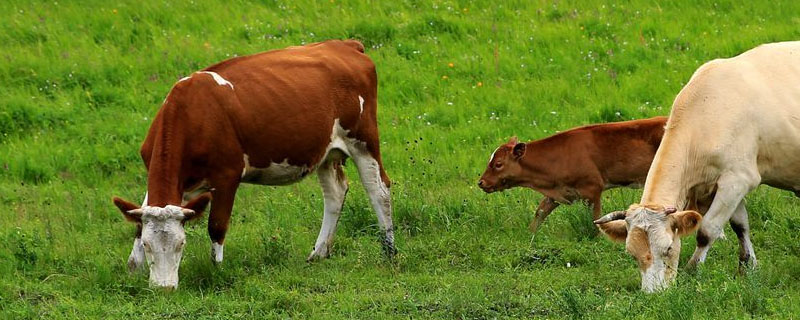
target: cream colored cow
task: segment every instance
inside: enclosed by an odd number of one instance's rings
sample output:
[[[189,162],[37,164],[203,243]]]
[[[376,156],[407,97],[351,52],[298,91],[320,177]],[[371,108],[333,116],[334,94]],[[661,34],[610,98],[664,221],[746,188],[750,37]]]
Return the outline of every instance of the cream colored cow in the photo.
[[[756,261],[749,235],[748,219],[743,200],[746,194],[762,183],[786,190],[800,192],[800,42],[784,42],[762,45],[733,58],[713,60],[700,67],[675,99],[664,136],[648,174],[641,202],[624,211],[611,213],[594,222],[611,238],[626,243],[626,248],[638,261],[642,278],[642,290],[650,292],[662,289],[670,285],[675,276],[680,248],[680,237],[697,230],[697,247],[689,263],[690,268],[703,262],[710,246],[722,233],[723,224],[729,221],[740,242],[740,264],[754,266]],[[705,214],[702,218],[695,210]]]

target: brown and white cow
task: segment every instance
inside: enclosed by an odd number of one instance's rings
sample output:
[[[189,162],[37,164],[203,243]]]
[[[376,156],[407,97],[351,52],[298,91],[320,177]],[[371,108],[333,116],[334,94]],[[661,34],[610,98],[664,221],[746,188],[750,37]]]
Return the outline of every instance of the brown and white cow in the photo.
[[[756,261],[749,235],[749,225],[743,197],[761,183],[798,193],[800,189],[800,42],[784,42],[763,45],[732,58],[714,60],[700,67],[675,99],[664,136],[648,174],[640,203],[632,205],[625,211],[613,212],[596,221],[601,230],[614,240],[625,241],[627,249],[639,263],[643,291],[652,292],[668,287],[675,278],[680,250],[680,237],[691,233],[699,227],[696,250],[689,262],[690,268],[703,262],[712,243],[721,235],[724,223],[729,222],[740,241],[739,259],[742,266],[755,266]],[[634,153],[625,153],[619,157],[639,156]]]
[[[377,122],[377,77],[375,66],[357,40],[323,42],[229,59],[192,74],[174,85],[154,120],[141,149],[141,155],[148,170],[147,193],[141,207],[118,198],[113,201],[128,220],[137,224],[137,235],[128,263],[131,270],[138,268],[146,258],[150,266],[150,281],[153,286],[176,288],[178,281],[178,269],[185,240],[183,222],[199,216],[210,200],[211,204],[208,229],[212,244],[212,260],[218,263],[223,259],[223,247],[236,192],[240,183],[284,185],[296,182],[316,170],[324,198],[324,213],[321,230],[309,259],[328,257],[348,184],[341,166],[347,158],[352,158],[385,234],[384,249],[390,254],[395,253],[389,180],[382,165]]]
[[[667,118],[663,117],[584,126],[556,134],[546,138],[525,143],[519,143],[515,136],[507,143],[498,147],[492,155],[485,171],[477,184],[488,193],[519,186],[531,188],[541,193],[545,196],[536,210],[534,219],[530,225],[530,231],[535,232],[548,215],[560,204],[568,204],[578,200],[586,200],[592,208],[594,220],[601,215],[601,193],[607,189],[620,186],[639,187],[643,184],[654,155],[659,145]]]

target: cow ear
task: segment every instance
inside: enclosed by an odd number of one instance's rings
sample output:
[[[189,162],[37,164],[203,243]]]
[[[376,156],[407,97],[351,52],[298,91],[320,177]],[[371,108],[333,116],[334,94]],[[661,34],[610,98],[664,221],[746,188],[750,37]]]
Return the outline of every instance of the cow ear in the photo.
[[[672,228],[676,231],[677,235],[682,237],[695,232],[698,228],[703,217],[696,211],[688,210],[690,211],[683,211],[674,213],[669,216],[672,222]]]
[[[192,220],[201,216],[204,211],[209,203],[212,197],[210,192],[206,192],[202,194],[191,200],[183,207],[182,212],[184,215],[184,222]]]
[[[613,220],[613,221],[597,224],[598,228],[611,240],[615,242],[624,242],[627,237],[627,224],[625,220]]]
[[[519,159],[520,158],[525,155],[526,149],[526,144],[524,143],[516,143],[514,147],[512,152],[515,158]]]
[[[118,208],[122,213],[127,221],[135,223],[141,223],[141,217],[143,212],[141,208],[134,204],[124,200],[118,197],[114,197],[113,202]]]

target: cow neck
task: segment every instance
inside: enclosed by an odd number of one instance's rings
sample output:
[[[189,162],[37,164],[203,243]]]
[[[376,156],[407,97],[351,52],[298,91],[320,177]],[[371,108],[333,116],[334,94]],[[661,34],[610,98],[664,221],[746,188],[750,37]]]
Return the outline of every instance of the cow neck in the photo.
[[[181,133],[186,132],[180,128],[185,121],[175,121],[163,120],[155,139],[148,171],[148,178],[147,182],[148,190],[148,205],[162,207],[168,205],[181,205],[182,195],[182,180],[180,176],[182,169],[182,159],[184,143]],[[166,110],[164,118],[176,118],[169,116],[171,110]]]
[[[655,155],[647,176],[640,204],[672,205],[683,209],[687,203],[687,196],[691,187],[696,179],[699,172],[692,174],[693,170],[692,164],[696,163],[695,159],[690,159],[691,154],[687,147],[689,146],[678,132],[670,132],[665,134],[660,146]]]
[[[541,188],[547,187],[546,185],[551,183],[548,173],[552,168],[547,168],[545,163],[547,163],[551,161],[547,148],[539,148],[535,140],[531,142],[526,143],[526,151],[519,162],[523,170],[519,178],[520,180],[520,185],[537,190]]]

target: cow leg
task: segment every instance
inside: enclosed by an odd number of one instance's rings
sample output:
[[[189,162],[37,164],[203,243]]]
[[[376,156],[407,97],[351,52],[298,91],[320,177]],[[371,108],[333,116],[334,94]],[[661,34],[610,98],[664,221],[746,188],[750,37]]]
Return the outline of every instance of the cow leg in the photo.
[[[758,179],[749,179],[738,176],[722,176],[718,182],[718,187],[712,203],[702,221],[696,237],[697,239],[697,247],[687,266],[691,269],[704,262],[708,251],[713,242],[722,234],[722,228],[725,222],[729,221],[737,208],[744,198],[747,193],[758,185]],[[749,181],[757,181],[754,183]]]
[[[536,233],[538,229],[543,222],[546,218],[559,204],[549,197],[544,197],[538,206],[536,210],[535,215],[533,220],[529,226],[529,230],[534,233]]]
[[[127,263],[129,272],[132,273],[136,271],[141,268],[144,263],[145,257],[144,248],[141,239],[142,230],[142,226],[139,222],[136,225],[136,236],[133,245],[132,250],[129,256]]]
[[[211,247],[211,258],[214,263],[220,263],[223,259],[223,246],[229,223],[233,205],[236,191],[238,187],[238,180],[232,181],[222,184],[214,184],[212,181],[212,186],[216,186],[212,191],[212,198],[211,207],[208,224],[208,232],[212,242]]]
[[[382,243],[385,254],[390,257],[396,255],[396,249],[394,245],[394,241],[392,215],[392,208],[390,190],[390,183],[381,163],[379,161],[380,157],[357,147],[350,151],[354,162],[358,168],[360,179],[369,196],[371,203],[376,213],[378,221],[384,233]],[[377,145],[377,141],[373,142]]]
[[[312,253],[308,256],[307,261],[311,261],[316,259],[327,258],[330,252],[342,207],[348,188],[348,183],[342,168],[342,162],[338,161],[328,161],[321,165],[317,171],[318,178],[322,188],[324,201],[324,214],[321,228]]]
[[[757,262],[752,243],[750,239],[750,231],[748,217],[744,202],[743,200],[737,207],[730,220],[731,227],[738,237],[740,246],[739,251],[739,260],[740,272],[744,272],[747,267],[756,268]]]
[[[136,234],[133,246],[127,262],[129,272],[132,273],[141,268],[142,265],[144,265],[145,259],[144,247],[141,239],[142,231],[142,227],[141,223],[136,223]],[[142,205],[142,207],[147,206],[148,196],[146,192]]]

